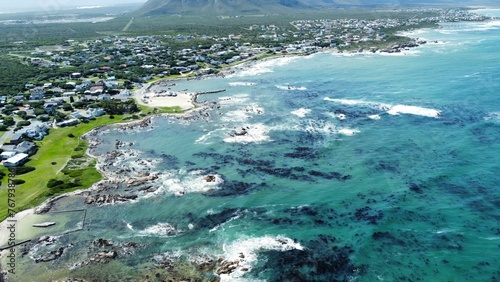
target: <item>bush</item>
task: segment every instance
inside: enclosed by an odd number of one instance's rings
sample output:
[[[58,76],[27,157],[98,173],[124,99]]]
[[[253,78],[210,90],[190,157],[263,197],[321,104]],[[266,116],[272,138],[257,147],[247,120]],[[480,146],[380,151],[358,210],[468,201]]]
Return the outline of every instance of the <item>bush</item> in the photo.
[[[53,188],[60,185],[64,184],[65,183],[61,180],[55,179],[50,179],[47,184],[48,189],[49,188]]]
[[[35,167],[28,166],[25,166],[21,167],[17,167],[16,170],[16,174],[20,175],[25,174],[27,173],[35,170]]]
[[[15,123],[14,119],[12,119],[14,118],[10,116],[6,116],[3,121],[4,125],[9,126],[14,125]]]
[[[71,133],[70,132],[67,136],[71,138],[74,138],[75,136],[75,135]]]
[[[26,180],[18,179],[14,179],[9,182],[15,185],[20,185],[26,182],[24,181]]]
[[[24,121],[21,121],[17,122],[17,127],[20,127],[27,126],[31,125],[31,122],[23,120]]]

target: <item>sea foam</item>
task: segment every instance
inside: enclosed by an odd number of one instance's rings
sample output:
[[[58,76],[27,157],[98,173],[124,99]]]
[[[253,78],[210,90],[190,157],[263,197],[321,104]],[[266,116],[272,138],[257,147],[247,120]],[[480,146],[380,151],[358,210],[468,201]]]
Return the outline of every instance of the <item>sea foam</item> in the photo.
[[[138,232],[137,235],[140,236],[163,237],[174,237],[180,233],[181,233],[181,231],[176,229],[175,227],[168,223],[159,223],[157,224],[149,227],[145,229]]]
[[[378,110],[384,111],[391,115],[408,114],[437,118],[440,116],[440,111],[433,109],[420,107],[416,106],[402,105],[394,105],[383,103],[373,102],[360,100],[340,99],[334,99],[326,97],[324,100],[346,105],[367,107]]]
[[[222,281],[238,281],[246,272],[242,270],[244,269],[250,270],[257,260],[258,251],[267,250],[281,251],[281,252],[293,250],[302,250],[304,249],[300,244],[289,238],[282,236],[266,236],[260,237],[237,240],[227,245],[223,245],[224,256],[227,261],[238,261],[238,265],[234,272],[220,275]]]
[[[308,109],[301,108],[291,112],[291,114],[295,115],[299,117],[304,117],[312,111],[309,109]]]

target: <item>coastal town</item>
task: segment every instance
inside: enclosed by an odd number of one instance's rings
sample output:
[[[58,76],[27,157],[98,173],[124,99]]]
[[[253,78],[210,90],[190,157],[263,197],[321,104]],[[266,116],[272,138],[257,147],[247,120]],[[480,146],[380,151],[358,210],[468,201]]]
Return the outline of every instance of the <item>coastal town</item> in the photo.
[[[454,31],[498,27],[499,17],[479,15],[481,10],[425,7],[409,8],[338,8],[336,17],[314,11],[302,18],[290,15],[259,21],[260,15],[219,16],[214,26],[192,28],[185,15],[140,16],[136,14],[106,14],[109,29],[100,29],[95,13],[88,13],[95,23],[93,31],[83,34],[85,15],[75,21],[83,27],[67,26],[75,36],[40,37],[0,41],[0,198],[5,199],[0,211],[0,281],[81,281],[229,281],[240,280],[285,281],[290,280],[347,281],[452,279],[456,277],[493,277],[500,272],[494,263],[495,253],[495,217],[489,218],[498,191],[488,188],[494,181],[494,165],[479,167],[485,160],[470,157],[476,150],[494,147],[498,109],[467,106],[474,100],[487,104],[496,96],[472,85],[496,73],[478,73],[495,62],[487,45],[456,51],[456,45],[469,48],[469,37],[455,36]],[[19,25],[51,26],[52,32],[67,18],[45,16],[47,20],[20,20]],[[166,21],[178,16],[177,26],[155,25],[157,18]],[[466,68],[463,57],[488,64]],[[494,33],[475,31],[473,43]],[[215,28],[229,18],[242,25]],[[485,256],[477,258],[477,245],[484,246]],[[449,87],[435,87],[443,81],[449,82]],[[483,49],[485,56],[471,56]],[[451,136],[461,142],[448,142]],[[179,28],[185,19],[187,28]]]
[[[112,123],[115,116],[129,115],[125,119],[138,119],[148,114],[161,112],[161,108],[169,108],[171,112],[180,112],[195,108],[194,99],[195,93],[152,87],[158,82],[163,83],[166,87],[176,85],[163,82],[181,78],[197,79],[207,75],[224,75],[228,68],[241,63],[273,56],[305,55],[324,50],[336,52],[348,52],[397,53],[426,43],[426,41],[398,36],[396,32],[410,29],[432,26],[442,22],[469,21],[483,21],[489,18],[475,14],[465,9],[404,9],[400,13],[411,13],[422,17],[380,19],[304,20],[291,22],[288,26],[268,25],[252,25],[248,27],[249,34],[259,34],[253,38],[247,34],[229,34],[224,37],[182,34],[175,37],[163,35],[125,36],[108,35],[101,38],[81,41],[68,39],[58,46],[38,46],[31,50],[24,46],[27,42],[16,42],[16,48],[10,51],[10,55],[24,65],[37,70],[40,75],[25,83],[17,93],[3,91],[0,96],[2,115],[0,144],[3,167],[19,167],[27,163],[43,144],[45,136],[60,128],[77,126],[82,123],[91,124],[101,116],[108,116]],[[177,42],[175,49],[169,42]]]

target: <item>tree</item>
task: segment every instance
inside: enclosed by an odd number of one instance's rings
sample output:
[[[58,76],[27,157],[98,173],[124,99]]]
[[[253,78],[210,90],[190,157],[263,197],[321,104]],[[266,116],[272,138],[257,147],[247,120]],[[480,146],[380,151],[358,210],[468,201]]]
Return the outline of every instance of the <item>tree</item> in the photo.
[[[17,114],[18,116],[24,119],[27,115],[26,111],[18,111]]]
[[[14,117],[6,116],[3,121],[4,125],[9,126],[11,126],[15,124],[15,122],[13,118]]]
[[[67,104],[63,104],[63,110],[68,111],[72,111],[73,109],[73,107],[69,104],[65,103]]]

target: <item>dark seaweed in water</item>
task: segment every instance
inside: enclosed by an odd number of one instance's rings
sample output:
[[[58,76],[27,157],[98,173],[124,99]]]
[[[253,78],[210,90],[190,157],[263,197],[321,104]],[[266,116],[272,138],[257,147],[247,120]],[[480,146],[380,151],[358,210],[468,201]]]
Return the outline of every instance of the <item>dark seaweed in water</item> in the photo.
[[[284,156],[289,158],[306,159],[313,159],[318,157],[318,154],[316,149],[308,147],[298,147],[294,149],[294,152],[289,153],[285,153]]]
[[[352,247],[346,246],[337,246],[336,238],[329,235],[319,235],[316,240],[312,240],[304,244],[304,250],[292,250],[283,252],[277,251],[268,251],[260,254],[266,256],[266,262],[262,269],[256,269],[251,273],[258,273],[267,276],[268,281],[349,281],[349,278],[354,276],[361,270],[365,268],[364,266],[355,266],[349,257],[354,251]]]
[[[354,215],[354,219],[358,221],[367,221],[371,224],[377,224],[377,221],[382,219],[383,217],[383,213],[381,210],[377,211],[373,210],[373,209],[367,206],[365,206],[365,207],[357,209]]]
[[[162,164],[170,169],[178,169],[179,161],[180,160],[176,157],[172,155],[167,155],[169,154],[162,153],[160,156],[162,160]]]
[[[211,190],[205,193],[206,196],[217,197],[223,197],[240,195],[244,195],[249,193],[260,187],[266,186],[265,182],[261,184],[253,183],[249,183],[238,181],[224,181],[221,188],[217,189]]]
[[[206,215],[205,217],[197,219],[200,221],[196,224],[196,225],[202,228],[211,229],[216,226],[223,223],[228,221],[232,218],[242,213],[242,210],[238,208],[228,208],[230,209],[226,209],[221,212],[213,214]]]
[[[344,181],[350,179],[351,179],[351,175],[342,175],[341,173],[337,172],[323,172],[312,170],[308,172],[311,175],[317,177],[319,177],[330,180],[330,179],[334,179]]]

